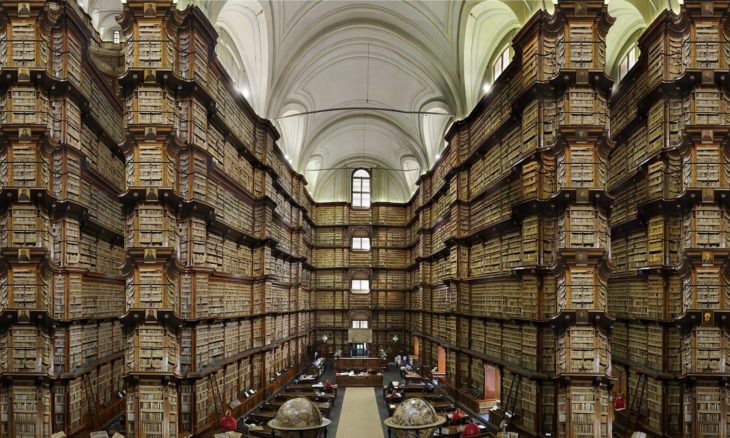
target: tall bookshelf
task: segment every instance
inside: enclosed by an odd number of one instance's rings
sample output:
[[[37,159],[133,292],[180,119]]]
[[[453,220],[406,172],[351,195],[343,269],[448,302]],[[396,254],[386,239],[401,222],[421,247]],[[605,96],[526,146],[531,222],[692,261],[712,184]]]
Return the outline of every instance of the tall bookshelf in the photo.
[[[406,319],[405,305],[407,293],[411,290],[410,273],[413,266],[411,249],[413,243],[408,237],[408,205],[375,202],[369,209],[359,209],[347,203],[318,203],[314,209],[316,240],[313,250],[314,280],[313,305],[315,312],[315,324],[317,331],[314,341],[321,354],[330,356],[338,350],[349,354],[348,329],[352,328],[354,320],[366,320],[372,333],[372,343],[369,347],[372,356],[382,349],[390,358],[405,351]],[[360,236],[369,238],[369,249],[353,249],[353,238]],[[364,291],[353,290],[351,282],[355,279],[368,280],[368,289]],[[326,334],[327,341],[322,340]]]
[[[200,433],[216,423],[226,409],[244,413],[294,374],[305,358],[313,319],[310,312],[311,271],[309,243],[315,236],[303,178],[292,171],[275,145],[278,135],[269,122],[256,117],[213,54],[217,34],[197,7],[178,11],[170,1],[146,2],[129,1],[120,20],[124,34],[126,72],[120,79],[125,106],[127,135],[124,147],[127,182],[123,196],[127,221],[127,308],[124,318],[128,367],[127,436],[170,436]],[[163,357],[147,360],[145,349],[152,342]],[[257,395],[249,399],[242,394],[248,389],[257,389]]]
[[[423,352],[424,363],[437,363],[437,347],[446,348],[448,389],[458,398],[464,389],[483,387],[485,363],[500,368],[502,410],[515,414],[511,424],[529,435],[602,436],[611,434],[612,420],[608,389],[611,381],[609,336],[612,319],[607,312],[608,240],[608,213],[611,201],[605,190],[610,142],[608,138],[608,98],[612,81],[603,73],[605,60],[605,36],[612,22],[602,2],[560,2],[552,16],[540,11],[513,37],[514,60],[468,117],[454,125],[447,135],[448,146],[434,169],[422,177],[414,203],[419,225],[418,265],[410,307],[410,324]]]
[[[422,364],[434,366],[440,347],[446,350],[447,390],[458,399],[484,383],[486,364],[499,368],[502,408],[493,418],[512,412],[511,426],[530,436],[610,437],[614,424],[663,436],[713,437],[727,434],[727,276],[725,270],[728,212],[726,207],[728,94],[724,72],[730,64],[728,2],[686,0],[679,14],[663,12],[641,36],[639,61],[617,85],[605,73],[605,38],[612,21],[602,0],[561,0],[553,13],[537,12],[513,38],[514,59],[470,115],[454,124],[445,137],[448,145],[432,170],[422,175],[411,201],[402,204],[376,203],[364,210],[347,203],[315,203],[276,145],[279,133],[241,98],[214,53],[217,33],[197,7],[178,10],[170,0],[126,1],[121,17],[122,45],[101,43],[88,18],[74,2],[8,1],[0,8],[0,247],[0,349],[0,436],[31,437],[61,431],[76,435],[94,430],[124,412],[128,436],[185,436],[209,430],[227,408],[239,414],[254,407],[302,368],[310,348],[327,355],[348,348],[348,330],[355,320],[366,319],[374,333],[371,348],[394,354],[419,347]],[[610,392],[623,391],[628,409],[614,418]],[[369,236],[370,250],[354,250],[352,237]],[[351,287],[357,279],[369,281],[366,294]]]
[[[123,161],[117,145],[124,138],[121,102],[98,67],[82,55],[91,47],[100,44],[88,18],[74,4],[47,2],[7,2],[0,9],[0,70],[0,127],[3,139],[0,149],[0,189],[4,193],[0,210],[2,258],[0,288],[3,322],[0,333],[3,355],[0,394],[0,436],[35,437],[61,430],[71,433],[101,427],[100,421],[122,412],[125,404],[115,394],[122,389],[124,339],[118,316],[124,312],[124,277],[119,267],[124,263],[122,204],[116,198],[122,187]]]
[[[727,91],[720,72],[728,62],[728,2],[686,2],[678,16],[666,11],[643,33],[638,43],[642,53],[636,65],[619,85],[610,103],[616,116],[612,124],[613,149],[610,158],[609,193],[616,199],[610,219],[614,272],[609,278],[610,307],[617,318],[613,337],[614,367],[629,404],[627,411],[620,415],[617,422],[663,436],[718,436],[726,433],[728,425],[723,416],[727,394],[721,382],[728,376],[720,358],[725,356],[728,328],[724,322],[727,305],[724,265],[727,255],[725,224],[727,212],[723,193],[727,171]]]

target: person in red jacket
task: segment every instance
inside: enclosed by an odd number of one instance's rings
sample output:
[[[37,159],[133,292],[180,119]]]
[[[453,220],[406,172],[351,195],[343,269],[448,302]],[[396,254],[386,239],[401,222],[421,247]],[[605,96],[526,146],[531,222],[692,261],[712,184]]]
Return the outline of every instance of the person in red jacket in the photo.
[[[220,423],[221,428],[228,432],[236,431],[237,427],[237,421],[231,415],[231,411],[226,409],[225,415],[221,418]]]
[[[468,424],[467,424],[462,432],[462,437],[469,437],[478,435],[482,432],[481,431],[477,424],[475,424],[472,419]]]
[[[620,411],[625,409],[626,407],[626,402],[621,392],[618,392],[614,400],[614,408],[616,411]]]

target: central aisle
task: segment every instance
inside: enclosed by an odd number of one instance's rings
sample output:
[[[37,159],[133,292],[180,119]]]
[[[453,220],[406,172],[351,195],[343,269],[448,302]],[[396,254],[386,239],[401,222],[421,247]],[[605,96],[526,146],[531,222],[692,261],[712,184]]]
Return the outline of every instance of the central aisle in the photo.
[[[384,438],[382,422],[375,396],[375,388],[363,388],[351,387],[346,389],[337,429],[336,438]]]

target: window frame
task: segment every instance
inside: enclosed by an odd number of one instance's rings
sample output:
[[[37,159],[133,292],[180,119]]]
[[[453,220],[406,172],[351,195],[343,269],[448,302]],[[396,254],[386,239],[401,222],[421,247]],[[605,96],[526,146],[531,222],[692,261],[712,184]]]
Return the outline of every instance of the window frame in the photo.
[[[354,251],[358,251],[367,252],[371,251],[371,247],[370,238],[367,236],[353,236],[351,243],[351,249]],[[360,245],[355,245],[357,241]]]
[[[114,30],[112,35],[114,44],[121,44],[121,31],[119,30]]]
[[[499,55],[492,64],[492,75],[493,77],[492,82],[494,82],[505,70],[510,63],[511,63],[510,48],[508,45],[504,50],[501,51]]]
[[[370,293],[370,289],[369,278],[360,279],[356,278],[351,278],[351,292],[353,293],[366,294]]]
[[[353,208],[363,209],[367,209],[371,208],[372,202],[372,176],[369,170],[362,168],[358,168],[353,171],[351,178],[351,202]],[[363,200],[363,195],[367,195],[368,200],[366,206]],[[356,175],[361,171],[367,173],[367,176]],[[362,189],[365,181],[367,181],[367,190]],[[359,181],[359,189],[356,189],[356,180]],[[356,196],[359,196],[359,201],[356,203]]]
[[[350,328],[357,329],[369,329],[369,321],[365,319],[366,320],[362,320],[356,319],[352,321],[352,327]]]
[[[617,78],[619,82],[627,75],[636,64],[638,60],[636,53],[638,49],[637,44],[631,45],[618,64],[618,78]]]

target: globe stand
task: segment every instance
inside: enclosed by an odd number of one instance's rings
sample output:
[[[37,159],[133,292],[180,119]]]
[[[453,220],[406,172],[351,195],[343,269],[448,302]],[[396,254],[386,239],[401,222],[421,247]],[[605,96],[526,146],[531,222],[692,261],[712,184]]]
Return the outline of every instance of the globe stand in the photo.
[[[388,437],[390,438],[393,430],[397,438],[432,438],[437,428],[440,430],[442,425],[446,422],[446,418],[437,414],[432,406],[427,402],[420,398],[412,398],[401,402],[392,417],[388,418],[383,421],[388,429]]]
[[[327,427],[332,421],[323,417],[321,425],[317,426],[301,428],[297,428],[285,427],[277,426],[275,422],[272,424],[273,419],[266,424],[272,429],[271,436],[272,438],[276,438],[275,431],[294,433],[299,432],[299,438],[305,438],[305,434],[313,431],[319,429],[318,437],[322,430],[324,431],[324,438],[327,438]]]
[[[443,431],[440,426],[438,429],[439,433],[438,435],[429,435],[426,429],[430,429],[430,427],[427,427],[422,429],[414,431],[417,435],[412,438],[430,438],[433,436],[439,436],[443,435]],[[390,426],[388,426],[388,438],[392,438],[390,434]],[[327,431],[325,431],[324,438],[327,438]],[[421,435],[421,431],[424,431],[422,437]]]
[[[326,426],[323,426],[324,434],[324,438],[327,438],[327,430]],[[277,432],[272,428],[271,438],[276,438],[275,432]],[[306,431],[300,431],[299,436],[300,438],[304,438],[304,432]]]

